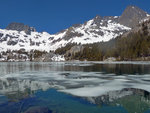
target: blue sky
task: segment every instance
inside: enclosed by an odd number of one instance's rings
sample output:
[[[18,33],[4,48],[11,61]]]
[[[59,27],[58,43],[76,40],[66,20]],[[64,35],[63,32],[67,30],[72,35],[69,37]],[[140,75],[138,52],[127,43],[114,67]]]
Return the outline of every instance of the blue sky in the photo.
[[[150,0],[0,0],[0,28],[5,28],[9,23],[14,22],[18,22],[26,24],[34,27],[39,31],[46,31],[52,34],[62,30],[69,27],[74,24],[83,23],[88,20],[91,19],[97,15],[106,16],[119,16],[128,5],[135,5],[146,11],[150,14]]]

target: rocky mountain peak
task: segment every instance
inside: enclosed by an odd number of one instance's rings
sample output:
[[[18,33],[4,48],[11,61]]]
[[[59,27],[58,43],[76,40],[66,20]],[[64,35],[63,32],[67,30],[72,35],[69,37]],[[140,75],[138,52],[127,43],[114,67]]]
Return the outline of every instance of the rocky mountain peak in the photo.
[[[10,23],[6,28],[8,30],[14,30],[21,31],[25,31],[25,33],[30,35],[32,33],[30,32],[35,32],[36,31],[35,28],[31,27],[27,25],[22,24],[24,23],[20,23],[12,22],[14,23]]]
[[[136,24],[137,26],[139,22],[143,19],[147,17],[148,13],[147,13],[141,9],[136,6],[128,6],[124,11],[122,14],[119,19],[119,23],[121,24],[132,28],[136,26]]]
[[[94,18],[95,21],[99,21],[103,18],[102,17],[98,15]]]

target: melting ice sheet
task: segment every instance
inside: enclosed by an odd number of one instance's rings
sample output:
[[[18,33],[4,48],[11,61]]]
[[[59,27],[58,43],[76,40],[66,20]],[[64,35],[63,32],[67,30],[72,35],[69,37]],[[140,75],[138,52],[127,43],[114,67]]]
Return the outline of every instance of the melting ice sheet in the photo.
[[[41,89],[43,90],[47,90],[51,88],[56,88],[58,91],[68,93],[76,96],[85,97],[96,97],[107,94],[108,93],[112,91],[118,91],[126,88],[130,88],[141,89],[150,92],[150,63],[148,62],[111,62],[113,63],[107,62],[62,62],[40,63],[32,63],[29,62],[25,63],[0,63],[1,70],[0,77],[0,94],[4,95],[8,93],[13,93],[19,90],[19,91],[23,92],[24,91],[28,88],[34,91]]]

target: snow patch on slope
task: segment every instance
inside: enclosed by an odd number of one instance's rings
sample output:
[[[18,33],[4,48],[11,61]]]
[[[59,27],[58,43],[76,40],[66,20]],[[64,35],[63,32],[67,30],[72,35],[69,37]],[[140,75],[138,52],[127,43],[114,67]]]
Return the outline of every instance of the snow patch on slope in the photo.
[[[64,56],[60,55],[56,55],[52,57],[52,61],[65,61],[65,60]]]

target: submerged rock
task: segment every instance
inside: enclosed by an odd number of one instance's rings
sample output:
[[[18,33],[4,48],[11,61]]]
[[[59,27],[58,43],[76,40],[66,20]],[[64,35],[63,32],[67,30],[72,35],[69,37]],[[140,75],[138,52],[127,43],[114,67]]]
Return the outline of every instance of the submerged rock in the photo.
[[[52,113],[52,111],[45,107],[33,107],[31,108],[30,108],[25,112],[23,113]]]

